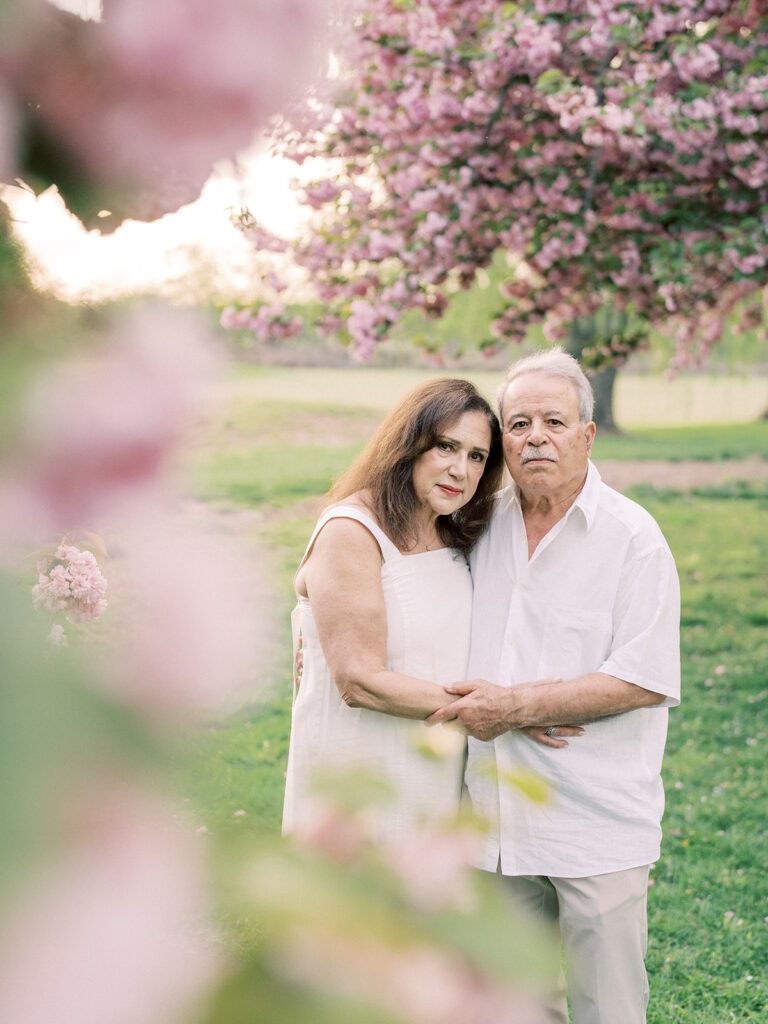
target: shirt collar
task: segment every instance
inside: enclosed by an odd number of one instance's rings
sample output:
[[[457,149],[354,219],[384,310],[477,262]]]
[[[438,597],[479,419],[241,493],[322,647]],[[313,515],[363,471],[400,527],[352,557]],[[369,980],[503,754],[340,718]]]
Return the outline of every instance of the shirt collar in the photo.
[[[593,462],[589,459],[585,484],[576,499],[572,507],[580,509],[585,519],[587,530],[591,529],[596,517],[598,507],[601,483],[601,477]]]
[[[587,474],[584,485],[566,514],[566,518],[571,515],[574,509],[579,509],[584,518],[588,532],[594,523],[598,508],[601,479],[599,472],[593,462],[589,459],[588,463]],[[515,504],[520,506],[520,493],[517,485],[513,481],[507,489],[508,498],[505,503],[508,508],[512,508]]]

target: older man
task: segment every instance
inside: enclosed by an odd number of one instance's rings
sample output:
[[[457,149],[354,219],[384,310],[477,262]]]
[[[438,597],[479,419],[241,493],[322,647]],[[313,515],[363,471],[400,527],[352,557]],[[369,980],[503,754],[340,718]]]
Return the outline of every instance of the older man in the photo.
[[[521,360],[512,367],[500,395],[505,457],[514,484],[500,493],[492,524],[471,558],[475,590],[470,676],[482,677],[452,690],[462,698],[431,720],[458,717],[471,735],[467,782],[475,809],[491,823],[479,867],[500,874],[517,900],[536,913],[558,923],[565,953],[568,995],[575,1024],[643,1024],[648,995],[644,960],[646,945],[646,898],[649,867],[659,856],[663,794],[660,771],[667,726],[667,707],[679,704],[679,589],[673,558],[657,524],[643,508],[604,485],[589,457],[595,433],[591,387],[577,362],[557,348]],[[523,767],[550,782],[551,799],[543,804],[533,803],[506,780]],[[550,1021],[568,1024],[564,999],[555,999],[550,1009]]]

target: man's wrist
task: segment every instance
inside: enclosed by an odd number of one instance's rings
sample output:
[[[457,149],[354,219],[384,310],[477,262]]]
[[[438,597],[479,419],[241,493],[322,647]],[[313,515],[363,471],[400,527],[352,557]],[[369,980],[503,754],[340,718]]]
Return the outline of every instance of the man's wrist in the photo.
[[[525,686],[519,686],[510,688],[504,692],[501,719],[507,730],[515,730],[520,728],[527,724],[524,720],[524,694]]]

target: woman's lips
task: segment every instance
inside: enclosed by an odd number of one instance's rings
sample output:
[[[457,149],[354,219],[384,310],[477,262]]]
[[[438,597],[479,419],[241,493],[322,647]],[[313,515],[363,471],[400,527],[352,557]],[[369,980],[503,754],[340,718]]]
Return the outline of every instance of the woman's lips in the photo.
[[[450,497],[454,497],[458,496],[462,493],[460,489],[454,488],[447,485],[437,485],[440,490]]]

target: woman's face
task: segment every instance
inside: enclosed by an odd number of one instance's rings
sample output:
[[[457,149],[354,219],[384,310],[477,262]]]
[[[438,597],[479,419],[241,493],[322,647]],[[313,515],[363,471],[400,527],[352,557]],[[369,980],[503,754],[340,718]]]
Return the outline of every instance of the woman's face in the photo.
[[[491,445],[491,430],[486,416],[481,411],[471,411],[464,414],[441,431],[434,446],[418,457],[413,468],[412,482],[417,499],[421,506],[435,515],[449,515],[465,505],[474,495],[485,467]]]

